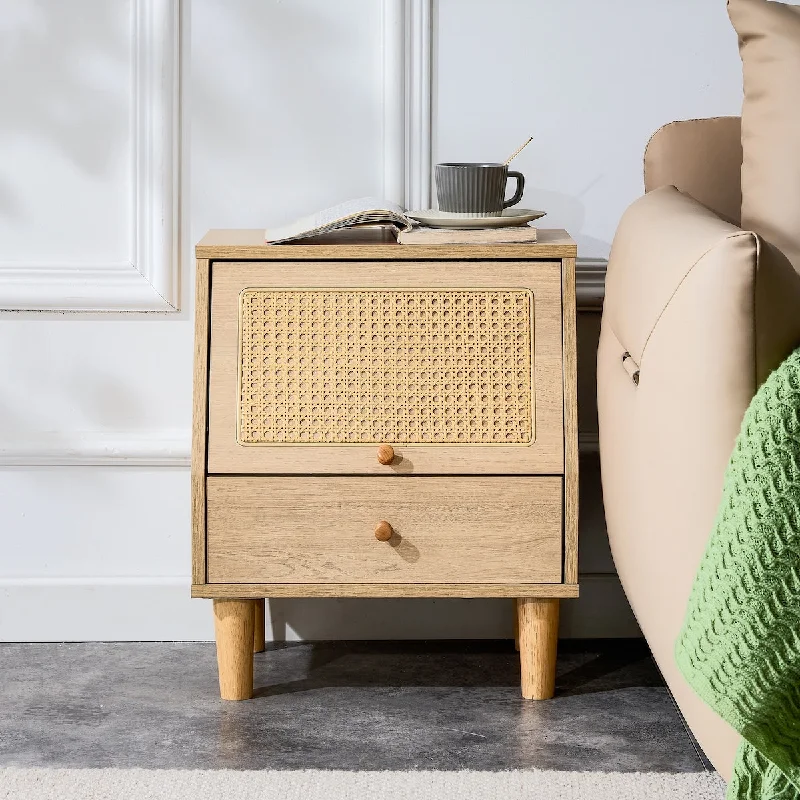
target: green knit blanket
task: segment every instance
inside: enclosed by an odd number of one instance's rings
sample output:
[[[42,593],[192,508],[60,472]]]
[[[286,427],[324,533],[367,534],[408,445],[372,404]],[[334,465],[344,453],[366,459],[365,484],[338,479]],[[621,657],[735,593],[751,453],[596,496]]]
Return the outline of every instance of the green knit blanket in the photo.
[[[727,795],[728,800],[800,800],[800,349],[794,352],[763,384],[749,406],[726,472],[723,495],[716,521],[691,594],[684,625],[675,647],[679,668],[699,695],[743,736]]]

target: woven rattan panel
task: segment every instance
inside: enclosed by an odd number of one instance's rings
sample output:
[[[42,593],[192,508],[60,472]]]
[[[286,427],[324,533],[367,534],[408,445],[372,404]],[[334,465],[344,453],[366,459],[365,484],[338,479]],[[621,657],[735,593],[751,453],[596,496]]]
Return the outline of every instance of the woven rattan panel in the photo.
[[[532,339],[533,297],[528,290],[292,290],[246,289],[240,296],[240,382],[238,441],[242,444],[348,444],[385,442],[445,444],[523,444],[533,440]]]

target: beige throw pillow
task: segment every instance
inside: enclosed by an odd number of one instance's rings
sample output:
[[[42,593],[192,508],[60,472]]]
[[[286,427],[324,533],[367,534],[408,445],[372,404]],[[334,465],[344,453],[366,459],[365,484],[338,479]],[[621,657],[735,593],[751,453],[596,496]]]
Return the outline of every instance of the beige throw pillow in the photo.
[[[786,255],[796,270],[800,273],[800,6],[764,0],[728,0],[728,13],[738,35],[744,75],[744,100],[742,114],[743,165],[742,170],[742,227],[757,232]]]

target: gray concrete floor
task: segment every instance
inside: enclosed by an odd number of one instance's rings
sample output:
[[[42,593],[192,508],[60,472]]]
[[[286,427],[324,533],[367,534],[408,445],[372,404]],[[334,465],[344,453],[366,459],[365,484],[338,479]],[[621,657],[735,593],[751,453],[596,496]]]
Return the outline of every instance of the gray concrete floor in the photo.
[[[638,641],[561,642],[556,699],[540,703],[523,701],[518,694],[518,659],[510,642],[279,643],[255,658],[256,698],[240,704],[218,700],[214,646],[196,643],[0,644],[0,766],[286,769],[528,769],[695,772],[706,769],[644,645]]]

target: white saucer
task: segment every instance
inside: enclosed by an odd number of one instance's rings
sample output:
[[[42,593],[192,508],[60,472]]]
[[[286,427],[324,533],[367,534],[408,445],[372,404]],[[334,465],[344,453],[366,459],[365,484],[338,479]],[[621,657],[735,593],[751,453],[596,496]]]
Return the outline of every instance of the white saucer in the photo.
[[[492,217],[469,217],[459,216],[434,209],[406,212],[406,216],[426,226],[436,228],[465,229],[497,228],[521,226],[544,216],[547,212],[534,210],[517,208],[508,208],[503,210],[502,216]]]

